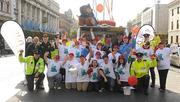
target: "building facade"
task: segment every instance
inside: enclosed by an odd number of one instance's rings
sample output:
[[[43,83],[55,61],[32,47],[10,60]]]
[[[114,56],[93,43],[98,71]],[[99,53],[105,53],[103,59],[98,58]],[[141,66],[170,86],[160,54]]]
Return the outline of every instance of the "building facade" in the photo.
[[[11,0],[0,0],[0,27],[3,23],[4,22],[8,20],[11,20],[12,19],[11,12],[12,12],[11,9],[12,8],[11,4],[12,4]]]
[[[47,32],[54,33],[59,32],[59,4],[57,3],[53,0],[16,0],[16,8],[15,12],[17,12],[16,18],[17,16],[17,21],[21,24],[24,30],[38,31],[43,32]]]
[[[59,17],[59,31],[62,32],[66,32],[70,33],[71,25],[70,21],[68,20],[66,15],[61,13]]]
[[[169,10],[169,15],[168,13],[169,17],[169,19],[168,26],[169,24],[168,29],[168,42],[169,44],[174,43],[178,43],[179,45],[180,41],[180,25],[179,27],[180,21],[180,0],[175,0],[173,1],[168,4]]]
[[[149,24],[152,25],[153,19],[153,8],[148,7],[144,9],[141,15],[141,26],[145,24]]]
[[[59,16],[59,31],[61,32],[66,31],[64,32],[68,32],[68,34],[71,34],[72,32],[77,30],[78,28],[78,22],[77,21],[73,16],[72,12],[69,8],[69,10],[64,12],[64,14],[60,13]]]
[[[168,39],[168,5],[166,4],[155,4],[153,7],[145,8],[142,13],[141,18],[141,26],[145,24],[149,24],[152,25],[155,30],[155,34],[160,36],[161,40],[166,42],[168,41],[167,37]]]
[[[142,13],[140,13],[136,15],[138,16],[134,17],[136,18],[132,20],[132,24],[133,26],[138,25],[136,26],[141,27],[141,17]]]

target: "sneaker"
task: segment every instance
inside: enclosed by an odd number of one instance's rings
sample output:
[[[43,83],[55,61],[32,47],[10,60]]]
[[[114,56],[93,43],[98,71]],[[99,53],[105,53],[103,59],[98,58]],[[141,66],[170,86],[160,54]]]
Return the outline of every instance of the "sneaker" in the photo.
[[[58,90],[62,89],[60,88],[62,87],[57,87]]]
[[[43,90],[44,90],[44,86],[36,86],[36,89]]]
[[[99,91],[100,93],[104,92],[104,89],[102,87]]]
[[[152,84],[152,85],[149,86],[153,88],[156,86]]]
[[[110,88],[110,92],[113,92],[113,88]]]
[[[146,91],[144,91],[144,95],[148,95],[149,93]]]
[[[165,91],[165,89],[159,88],[159,91],[164,93]]]

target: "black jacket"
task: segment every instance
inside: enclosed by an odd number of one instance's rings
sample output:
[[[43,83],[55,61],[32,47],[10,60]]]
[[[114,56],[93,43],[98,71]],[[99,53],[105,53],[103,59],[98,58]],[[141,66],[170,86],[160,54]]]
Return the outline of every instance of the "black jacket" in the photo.
[[[43,41],[41,45],[40,44],[41,57],[41,58],[45,58],[44,57],[45,52],[49,52],[48,58],[51,58],[51,53],[50,52],[54,50],[54,49],[49,42],[45,44]]]

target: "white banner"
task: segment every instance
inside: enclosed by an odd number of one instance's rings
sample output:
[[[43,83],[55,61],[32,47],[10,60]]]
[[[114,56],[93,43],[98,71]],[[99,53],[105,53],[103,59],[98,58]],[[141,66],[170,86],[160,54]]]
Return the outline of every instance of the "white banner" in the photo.
[[[20,55],[19,54],[20,49],[21,50],[25,51],[25,39],[23,31],[19,24],[13,21],[7,21],[2,25],[1,29],[1,33],[3,37],[10,47],[16,56]]]

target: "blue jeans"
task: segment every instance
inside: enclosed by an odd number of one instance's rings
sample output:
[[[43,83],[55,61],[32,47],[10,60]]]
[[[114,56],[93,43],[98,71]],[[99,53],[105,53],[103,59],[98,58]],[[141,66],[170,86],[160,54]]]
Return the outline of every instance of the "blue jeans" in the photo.
[[[50,89],[54,88],[55,87],[59,87],[61,83],[61,75],[59,74],[54,75],[56,76],[51,77],[47,77],[48,81],[48,85]]]

